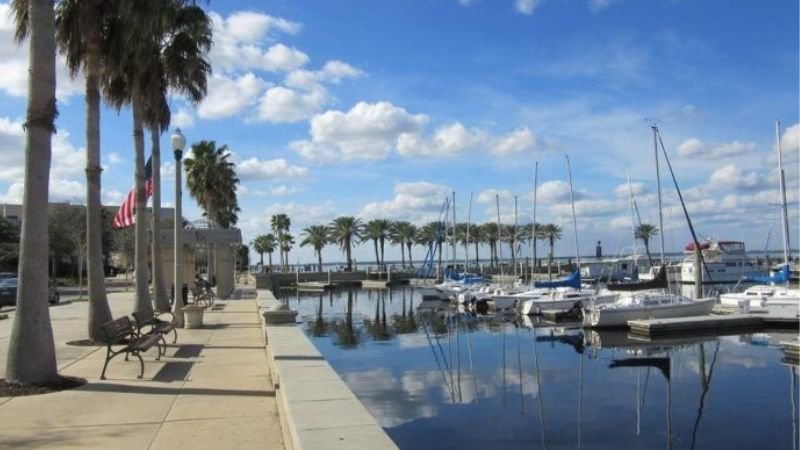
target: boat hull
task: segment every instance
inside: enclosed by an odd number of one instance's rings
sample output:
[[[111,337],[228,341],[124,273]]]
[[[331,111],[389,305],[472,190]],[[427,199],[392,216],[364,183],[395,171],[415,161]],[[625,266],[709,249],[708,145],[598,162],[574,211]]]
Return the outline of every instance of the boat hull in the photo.
[[[677,304],[668,305],[607,308],[598,308],[590,310],[587,314],[585,324],[594,327],[627,327],[629,321],[634,320],[658,319],[706,315],[711,314],[716,299],[710,298]]]

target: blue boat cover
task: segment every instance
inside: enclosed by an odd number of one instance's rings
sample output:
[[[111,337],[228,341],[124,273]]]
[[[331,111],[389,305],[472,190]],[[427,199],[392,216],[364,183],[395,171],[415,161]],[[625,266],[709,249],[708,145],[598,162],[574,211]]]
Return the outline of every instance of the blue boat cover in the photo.
[[[581,289],[581,280],[580,271],[576,270],[567,277],[562,279],[556,280],[549,282],[535,282],[533,287],[540,288],[547,288],[568,287],[572,287],[576,289]]]
[[[745,276],[743,281],[768,284],[769,283],[784,283],[790,281],[790,272],[789,265],[784,265],[780,271],[771,276],[769,275],[753,275]]]
[[[466,284],[470,284],[483,283],[487,280],[481,275],[477,274],[454,271],[450,269],[446,269],[445,274],[445,278],[453,281],[457,281]]]

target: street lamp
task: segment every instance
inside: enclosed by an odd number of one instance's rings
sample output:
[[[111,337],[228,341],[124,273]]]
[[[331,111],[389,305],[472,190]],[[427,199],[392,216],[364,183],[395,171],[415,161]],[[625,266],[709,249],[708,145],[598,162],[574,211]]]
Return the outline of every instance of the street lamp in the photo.
[[[186,145],[186,139],[181,132],[180,128],[176,128],[174,133],[171,137],[171,144],[174,151],[175,163],[175,187],[174,250],[174,314],[178,327],[184,327],[183,302],[183,251],[181,239],[183,227],[182,222],[182,182],[181,178],[182,172],[182,161],[183,151]]]

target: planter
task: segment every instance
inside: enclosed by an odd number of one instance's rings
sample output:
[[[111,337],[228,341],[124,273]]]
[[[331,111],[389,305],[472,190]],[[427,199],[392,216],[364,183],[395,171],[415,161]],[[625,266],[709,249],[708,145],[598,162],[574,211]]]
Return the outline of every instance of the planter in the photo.
[[[190,329],[203,328],[203,318],[204,308],[200,306],[193,305],[189,305],[182,308],[185,316],[185,321],[184,328]]]

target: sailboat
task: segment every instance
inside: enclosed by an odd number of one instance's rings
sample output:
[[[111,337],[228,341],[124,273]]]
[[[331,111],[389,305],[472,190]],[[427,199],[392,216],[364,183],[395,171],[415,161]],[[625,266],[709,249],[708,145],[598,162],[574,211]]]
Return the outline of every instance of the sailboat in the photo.
[[[752,281],[760,284],[748,288],[740,293],[720,294],[720,301],[721,305],[750,308],[760,308],[765,307],[769,309],[784,308],[793,308],[796,314],[800,305],[800,289],[789,287],[790,275],[790,265],[789,256],[790,248],[785,181],[785,177],[782,165],[782,154],[780,142],[780,123],[776,122],[775,126],[778,157],[779,180],[782,220],[784,261],[780,271],[771,276],[753,276],[745,277],[743,281]]]
[[[584,325],[591,327],[625,327],[630,320],[655,319],[705,315],[710,314],[715,303],[715,298],[704,298],[692,299],[681,295],[655,291],[637,291],[620,297],[616,303],[604,305],[595,305],[584,312]],[[659,135],[658,128],[653,126],[657,174],[659,157],[658,153],[659,143],[669,168],[691,232],[696,244],[697,240],[691,221],[686,211],[681,192],[678,186],[668,157]],[[663,267],[665,262],[663,236],[662,231],[661,236],[661,262]],[[658,181],[658,202],[661,206],[660,175],[657,175]],[[663,230],[663,217],[659,206],[659,214],[660,226]]]
[[[580,257],[577,234],[577,224],[575,211],[572,176],[569,158],[567,155],[566,160],[569,179],[575,253],[577,269],[564,279],[547,282],[534,282],[532,290],[512,295],[506,297],[517,300],[520,312],[525,315],[540,314],[546,310],[567,310],[575,306],[580,307],[590,304],[603,304],[615,301],[618,295],[614,293],[604,293],[599,295],[594,289],[583,289],[581,284],[580,265]]]

